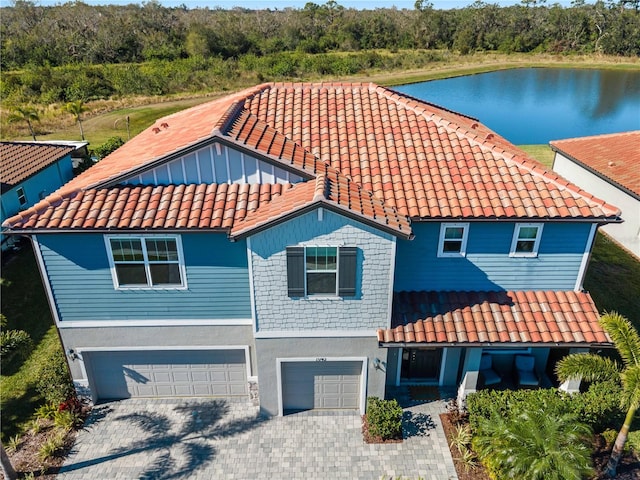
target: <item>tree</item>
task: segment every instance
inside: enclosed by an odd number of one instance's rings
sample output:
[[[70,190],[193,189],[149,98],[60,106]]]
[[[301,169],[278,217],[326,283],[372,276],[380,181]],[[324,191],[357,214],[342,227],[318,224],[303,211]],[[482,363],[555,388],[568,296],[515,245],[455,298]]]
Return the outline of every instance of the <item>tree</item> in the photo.
[[[614,477],[626,442],[631,424],[637,409],[640,405],[640,336],[628,319],[615,312],[611,312],[601,316],[600,323],[611,338],[623,362],[622,366],[610,359],[594,354],[573,354],[562,359],[556,366],[556,372],[561,382],[571,379],[583,379],[587,381],[600,381],[616,379],[622,383],[621,407],[627,410],[625,419],[614,444],[611,455],[605,470],[605,474],[610,477]]]
[[[0,463],[2,470],[5,479],[10,480],[16,480],[17,476],[15,469],[14,469],[8,456],[2,443],[0,441]]]
[[[535,409],[515,415],[502,416],[495,414],[488,418],[480,419],[477,434],[473,441],[473,446],[482,461],[497,478],[516,478],[524,480],[579,480],[592,472],[589,439],[592,434],[590,427],[580,421],[575,414],[568,413],[548,412],[543,409]]]
[[[36,110],[30,107],[25,106],[23,107],[15,107],[12,113],[9,115],[8,120],[9,123],[14,123],[23,121],[27,123],[30,133],[34,141],[37,141],[35,133],[32,123],[34,121],[39,121],[39,116]]]
[[[65,105],[65,110],[73,115],[80,128],[81,138],[84,142],[85,139],[81,117],[81,114],[85,112],[86,108],[82,100],[75,100],[77,101],[70,102]]]

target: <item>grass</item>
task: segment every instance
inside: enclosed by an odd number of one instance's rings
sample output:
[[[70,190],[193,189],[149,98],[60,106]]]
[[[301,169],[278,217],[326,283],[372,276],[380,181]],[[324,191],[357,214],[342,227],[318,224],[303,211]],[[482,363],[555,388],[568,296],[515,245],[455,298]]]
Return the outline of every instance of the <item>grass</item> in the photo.
[[[31,419],[36,408],[41,405],[43,400],[36,390],[35,386],[45,359],[56,349],[62,349],[52,318],[31,247],[26,247],[3,266],[2,277],[10,282],[9,286],[2,285],[1,309],[8,319],[8,328],[17,328],[27,331],[34,341],[34,349],[26,360],[15,359],[7,365],[3,365],[0,381],[1,396],[0,400],[1,430],[3,441],[23,431]]]
[[[537,145],[520,145],[517,147],[524,151],[532,157],[550,169],[552,168],[553,161],[554,157],[554,152],[548,145],[544,144]]]

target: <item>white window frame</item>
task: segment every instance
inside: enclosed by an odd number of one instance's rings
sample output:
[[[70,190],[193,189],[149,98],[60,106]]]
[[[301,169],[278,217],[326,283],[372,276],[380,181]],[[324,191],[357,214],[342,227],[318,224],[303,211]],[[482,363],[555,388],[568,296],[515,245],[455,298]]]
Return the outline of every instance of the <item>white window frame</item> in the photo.
[[[104,238],[107,250],[110,267],[114,288],[118,290],[182,290],[187,289],[186,271],[184,263],[184,257],[180,235],[146,235],[124,234],[122,235],[105,235]],[[145,285],[120,285],[116,269],[116,264],[111,246],[111,239],[127,239],[125,240],[137,239],[141,241],[143,252],[146,278],[148,283]],[[168,239],[175,240],[178,258],[178,266],[181,279],[181,284],[168,284],[153,286],[151,282],[150,262],[147,255],[146,239]]]
[[[305,297],[310,298],[316,298],[339,297],[339,288],[340,248],[336,245],[304,245],[304,273]],[[310,248],[334,248],[336,251],[336,265],[335,270],[313,270],[312,273],[335,273],[335,288],[333,293],[309,293],[308,284],[308,276],[309,272],[307,269],[307,250]]]
[[[516,223],[514,229],[512,241],[510,249],[510,257],[537,257],[541,240],[544,223]],[[532,227],[537,228],[537,233],[534,242],[533,250],[530,252],[517,252],[516,250],[517,244],[520,239],[519,237],[521,229],[526,228],[530,228]],[[529,239],[522,239],[522,240],[529,241]]]
[[[469,223],[441,223],[438,247],[438,257],[466,257],[466,252],[468,235],[469,227]],[[463,228],[463,234],[462,239],[452,241],[460,241],[461,245],[461,248],[459,252],[444,252],[445,235],[448,228]]]
[[[28,202],[28,200],[26,196],[26,192],[24,191],[24,187],[21,186],[16,189],[17,198],[19,203],[20,207],[24,207]]]

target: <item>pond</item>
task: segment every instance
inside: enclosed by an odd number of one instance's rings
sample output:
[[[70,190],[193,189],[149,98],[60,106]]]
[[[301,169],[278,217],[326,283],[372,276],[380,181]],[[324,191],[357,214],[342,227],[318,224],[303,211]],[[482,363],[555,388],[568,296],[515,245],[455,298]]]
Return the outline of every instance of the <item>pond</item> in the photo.
[[[630,70],[568,69],[558,68],[525,68],[499,71],[393,87],[398,91],[473,117],[517,145],[534,144],[545,144],[552,140],[626,131],[640,129],[640,71]]]

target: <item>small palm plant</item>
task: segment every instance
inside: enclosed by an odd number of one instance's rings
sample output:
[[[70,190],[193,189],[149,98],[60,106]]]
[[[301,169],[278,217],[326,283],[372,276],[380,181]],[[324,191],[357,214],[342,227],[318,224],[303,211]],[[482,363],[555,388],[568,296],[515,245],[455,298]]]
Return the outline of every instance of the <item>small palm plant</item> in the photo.
[[[82,122],[81,115],[87,110],[82,100],[78,100],[76,101],[70,102],[65,105],[65,110],[74,116],[75,121],[78,123],[80,130],[81,138],[84,142],[85,139]]]
[[[559,414],[550,414],[542,409],[538,409],[511,416],[494,415],[490,418],[481,418],[473,444],[474,448],[485,465],[499,478],[515,478],[525,480],[578,480],[592,473],[590,439],[592,432],[589,426],[579,421],[577,416],[569,413]]]
[[[40,120],[39,116],[36,110],[30,107],[25,106],[23,107],[15,107],[11,113],[8,118],[8,122],[11,123],[22,122],[22,121],[26,122],[30,133],[34,141],[37,141],[36,137],[32,122]]]
[[[594,354],[573,354],[562,359],[556,366],[556,372],[560,381],[582,378],[587,381],[603,381],[615,379],[621,382],[623,390],[621,398],[621,405],[627,412],[624,422],[616,438],[609,461],[605,469],[605,474],[610,477],[615,477],[617,469],[629,432],[631,424],[637,410],[640,406],[640,336],[629,320],[614,311],[602,316],[600,320],[601,325],[611,338],[623,361],[623,365],[604,357]]]

